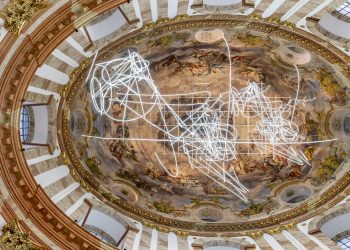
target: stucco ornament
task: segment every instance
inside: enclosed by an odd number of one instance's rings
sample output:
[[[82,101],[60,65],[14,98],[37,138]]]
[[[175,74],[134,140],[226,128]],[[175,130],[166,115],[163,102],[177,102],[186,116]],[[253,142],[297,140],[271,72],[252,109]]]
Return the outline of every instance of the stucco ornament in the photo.
[[[41,8],[45,8],[47,4],[45,0],[14,0],[10,2],[0,14],[0,16],[4,21],[4,25],[7,30],[17,35],[19,35],[25,24],[30,20],[31,20],[35,13]],[[1,21],[0,24],[1,27]]]
[[[4,249],[11,250],[42,250],[45,248],[41,248],[43,247],[37,245],[30,240],[29,235],[28,233],[23,232],[19,224],[18,220],[15,220],[5,225],[2,229],[3,233],[0,237],[0,247]]]

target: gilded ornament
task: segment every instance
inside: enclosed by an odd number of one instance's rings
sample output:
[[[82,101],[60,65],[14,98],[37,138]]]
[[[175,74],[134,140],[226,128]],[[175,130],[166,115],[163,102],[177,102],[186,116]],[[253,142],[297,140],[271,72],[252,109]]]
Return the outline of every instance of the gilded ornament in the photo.
[[[30,21],[34,15],[38,10],[46,7],[47,5],[46,0],[14,0],[10,2],[0,14],[0,17],[4,19],[6,29],[15,34],[19,35],[24,26],[26,22]]]
[[[70,165],[70,162],[65,152],[62,152],[60,156],[62,161],[65,163],[63,164]]]
[[[248,237],[249,236],[253,238],[259,238],[263,236],[264,232],[262,231],[258,231],[254,232],[248,233]]]
[[[185,231],[175,230],[174,233],[179,236],[181,237],[185,237],[189,236],[189,232]]]
[[[44,248],[36,244],[30,240],[29,235],[28,233],[23,232],[21,228],[17,219],[15,219],[15,220],[5,225],[2,229],[3,233],[0,237],[0,246],[2,249],[11,250],[43,250]]]

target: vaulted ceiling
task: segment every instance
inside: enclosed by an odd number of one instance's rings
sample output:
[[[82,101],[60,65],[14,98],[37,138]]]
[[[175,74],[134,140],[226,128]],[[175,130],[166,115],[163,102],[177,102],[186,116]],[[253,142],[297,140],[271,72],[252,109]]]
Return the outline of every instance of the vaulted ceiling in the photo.
[[[5,212],[3,216],[7,222],[17,217],[25,230],[32,232],[32,240],[46,247],[69,249],[109,249],[134,245],[133,239],[142,226],[156,229],[163,234],[172,232],[181,237],[193,236],[260,237],[264,234],[280,233],[287,228],[293,230],[297,224],[313,218],[347,197],[350,178],[348,171],[349,133],[350,21],[350,2],[342,0],[295,1],[279,0],[137,0],[127,1],[107,0],[51,1],[14,0],[0,2],[0,67],[1,143],[0,148],[1,182],[0,189]],[[300,166],[280,158],[241,155],[229,165],[249,191],[245,202],[211,182],[208,178],[189,168],[183,159],[179,157],[180,177],[172,178],[157,164],[153,152],[162,148],[167,151],[165,144],[132,141],[128,144],[117,140],[102,141],[81,136],[118,137],[118,128],[126,126],[131,137],[160,136],[143,123],[136,126],[114,122],[99,115],[93,108],[89,87],[85,84],[93,64],[125,56],[128,51],[136,51],[150,62],[150,72],[160,91],[166,95],[179,94],[205,90],[216,96],[226,91],[225,82],[229,73],[228,58],[224,41],[215,37],[222,33],[226,37],[233,62],[234,86],[241,90],[248,81],[263,82],[269,87],[268,96],[293,96],[298,77],[293,64],[297,65],[301,76],[300,95],[312,101],[297,109],[297,122],[300,132],[308,140],[338,139],[336,141],[318,145],[310,144],[299,148],[309,160],[310,165]],[[183,96],[168,102],[196,103]],[[165,158],[170,173],[178,163]],[[246,121],[242,119],[240,134],[247,134]],[[151,118],[156,121],[159,114],[153,113]],[[173,118],[166,116],[171,124]],[[239,148],[243,152],[249,149]]]

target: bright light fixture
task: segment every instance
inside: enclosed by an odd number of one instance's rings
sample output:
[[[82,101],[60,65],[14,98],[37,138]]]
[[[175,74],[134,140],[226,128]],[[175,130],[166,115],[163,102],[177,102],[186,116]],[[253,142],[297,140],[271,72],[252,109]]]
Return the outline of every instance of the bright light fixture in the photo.
[[[238,90],[231,85],[232,71],[230,51],[227,41],[223,38],[226,45],[229,59],[229,84],[228,91],[212,98],[211,93],[207,91],[169,95],[162,95],[159,91],[151,76],[149,69],[149,62],[145,60],[137,53],[133,52],[122,58],[96,64],[91,73],[90,90],[93,103],[97,112],[121,123],[131,123],[141,119],[147,124],[161,132],[165,136],[161,138],[106,138],[95,136],[85,136],[108,140],[112,139],[125,141],[132,140],[158,142],[167,143],[172,152],[171,156],[175,165],[175,171],[170,172],[165,165],[160,152],[154,152],[159,163],[170,176],[175,177],[179,175],[178,159],[180,154],[185,155],[189,165],[244,201],[248,201],[245,194],[249,191],[242,184],[234,171],[228,169],[229,163],[237,158],[237,144],[243,144],[250,148],[256,148],[254,152],[249,152],[245,154],[269,154],[282,157],[298,165],[310,164],[301,150],[295,149],[295,144],[304,144],[317,143],[332,140],[316,141],[305,141],[299,133],[298,125],[293,121],[296,106],[311,100],[298,99],[300,81],[299,72],[295,65],[298,77],[296,96],[292,98],[278,97],[269,98],[265,95],[266,89],[262,88],[260,83],[248,82],[245,88]],[[253,121],[253,124],[248,124],[250,131],[248,138],[242,138],[238,132],[241,125],[235,121],[240,117]],[[199,102],[187,104],[174,104],[167,101],[171,98],[180,98],[181,96],[192,97],[201,97]],[[179,112],[179,105],[188,105],[192,107],[184,114]],[[151,120],[151,113],[160,115],[161,125]],[[117,115],[111,110],[114,104],[118,105],[120,109]],[[167,117],[172,116],[174,120],[170,125]]]

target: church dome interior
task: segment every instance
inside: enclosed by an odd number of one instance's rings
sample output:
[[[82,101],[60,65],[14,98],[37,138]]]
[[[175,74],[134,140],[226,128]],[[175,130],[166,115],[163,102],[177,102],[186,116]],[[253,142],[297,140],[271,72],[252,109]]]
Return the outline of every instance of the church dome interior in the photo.
[[[283,250],[350,249],[350,0],[20,0],[5,0],[0,2],[0,139],[0,248],[12,250],[22,249],[153,250]]]

